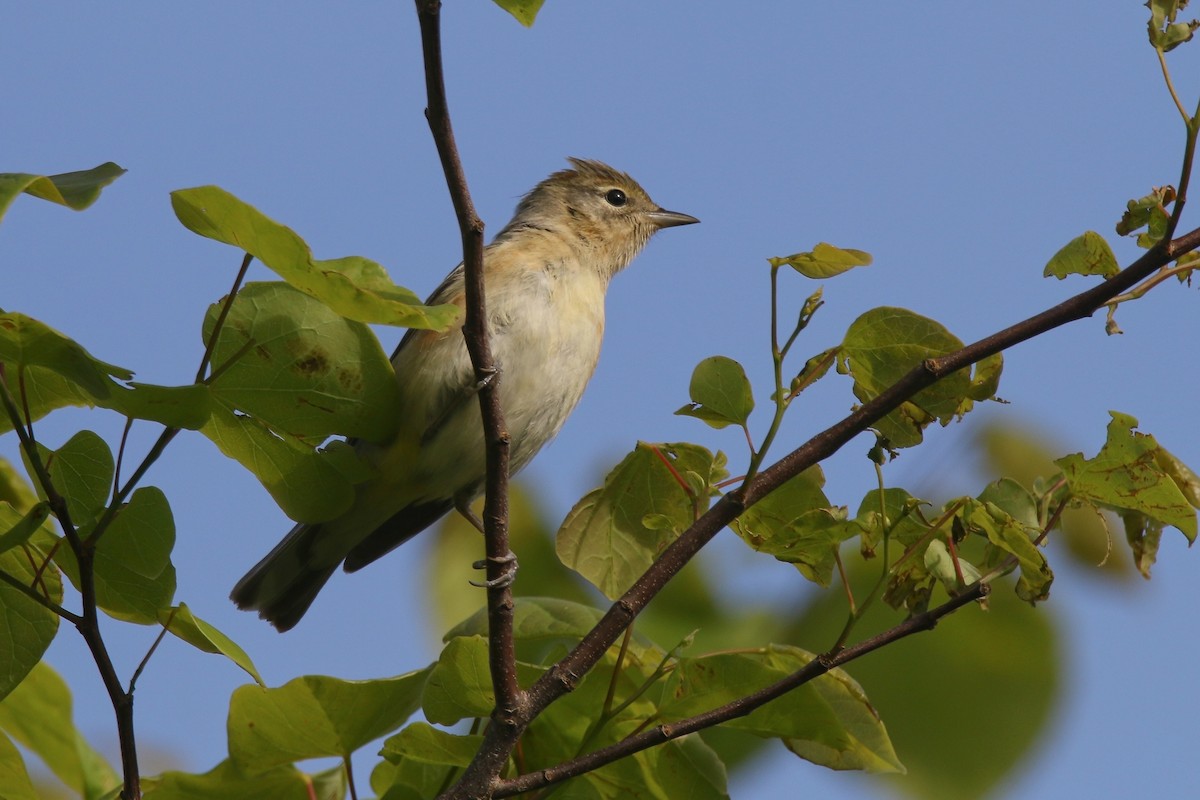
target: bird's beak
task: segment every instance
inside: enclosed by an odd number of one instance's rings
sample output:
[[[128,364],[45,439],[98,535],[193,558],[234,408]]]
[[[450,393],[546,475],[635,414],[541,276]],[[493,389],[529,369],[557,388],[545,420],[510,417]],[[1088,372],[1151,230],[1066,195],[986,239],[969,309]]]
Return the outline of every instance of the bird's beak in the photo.
[[[692,224],[700,222],[700,220],[692,216],[686,214],[659,209],[645,214],[658,229]]]

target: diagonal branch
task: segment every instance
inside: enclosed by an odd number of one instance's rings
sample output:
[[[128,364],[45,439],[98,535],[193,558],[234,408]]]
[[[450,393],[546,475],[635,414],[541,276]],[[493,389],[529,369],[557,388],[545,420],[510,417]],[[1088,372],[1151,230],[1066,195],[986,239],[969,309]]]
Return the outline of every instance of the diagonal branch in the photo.
[[[489,661],[496,702],[492,728],[513,730],[512,720],[524,712],[525,698],[517,682],[513,636],[513,601],[509,578],[513,568],[508,539],[508,501],[509,441],[499,398],[500,377],[489,346],[483,275],[483,225],[474,208],[453,135],[444,85],[440,36],[440,0],[415,0],[422,40],[427,96],[426,115],[440,158],[462,236],[466,297],[466,314],[463,333],[476,376],[486,449],[486,484],[484,513],[489,634]]]
[[[496,778],[529,722],[559,697],[571,691],[648,603],[716,534],[748,508],[794,476],[831,455],[909,398],[941,379],[980,360],[1073,321],[1091,316],[1113,297],[1135,285],[1165,265],[1200,246],[1200,228],[1150,250],[1117,275],[1042,312],[940,358],[926,360],[885,391],[779,460],[745,485],[724,496],[673,543],[608,611],[572,651],[548,670],[528,691],[529,705],[526,713],[512,729],[488,728],[482,748],[457,785],[445,796],[452,798],[478,797],[495,788]]]
[[[537,789],[581,775],[617,760],[666,742],[747,715],[769,702],[843,665],[913,634],[933,629],[942,618],[970,603],[985,598],[990,591],[989,584],[977,582],[938,607],[910,617],[892,628],[853,646],[842,649],[838,648],[815,658],[804,667],[778,681],[750,694],[698,715],[670,723],[660,725],[564,763],[495,784],[493,797],[506,797]]]

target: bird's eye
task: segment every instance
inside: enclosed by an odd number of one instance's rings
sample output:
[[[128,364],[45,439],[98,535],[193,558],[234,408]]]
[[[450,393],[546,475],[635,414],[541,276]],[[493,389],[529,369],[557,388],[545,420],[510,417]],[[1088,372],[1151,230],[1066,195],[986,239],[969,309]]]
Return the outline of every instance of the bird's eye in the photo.
[[[617,189],[610,189],[605,195],[605,199],[610,205],[618,207],[625,205],[627,201],[627,197],[624,191]]]

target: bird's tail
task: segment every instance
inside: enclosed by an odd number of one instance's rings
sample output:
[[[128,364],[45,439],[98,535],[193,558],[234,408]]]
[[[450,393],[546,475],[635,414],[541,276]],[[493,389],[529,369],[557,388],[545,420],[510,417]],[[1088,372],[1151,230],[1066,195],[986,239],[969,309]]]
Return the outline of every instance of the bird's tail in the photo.
[[[322,533],[320,524],[299,524],[265,557],[238,582],[231,594],[231,598],[238,607],[244,610],[257,610],[260,617],[267,620],[281,633],[295,626],[307,610],[340,562],[340,558],[330,563],[328,558],[319,558],[316,544]]]

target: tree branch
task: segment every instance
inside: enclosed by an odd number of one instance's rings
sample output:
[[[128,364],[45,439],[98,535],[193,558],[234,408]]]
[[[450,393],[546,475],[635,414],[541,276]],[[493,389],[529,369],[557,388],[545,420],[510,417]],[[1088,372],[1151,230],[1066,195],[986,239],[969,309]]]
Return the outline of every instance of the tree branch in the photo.
[[[122,687],[101,632],[98,617],[94,568],[95,547],[91,540],[83,541],[72,521],[67,501],[53,484],[48,467],[42,460],[28,418],[23,422],[4,376],[0,374],[0,401],[13,424],[29,462],[30,469],[44,493],[54,515],[58,520],[65,538],[75,557],[78,567],[82,614],[69,617],[89,648],[115,712],[124,781],[121,797],[126,800],[140,797],[140,780],[133,723],[133,697]]]
[[[516,566],[511,560],[508,538],[508,503],[509,439],[499,399],[500,374],[492,356],[488,338],[483,269],[483,225],[474,208],[452,130],[444,85],[440,37],[440,0],[415,0],[421,34],[427,95],[426,116],[435,141],[462,236],[466,297],[466,314],[463,333],[480,389],[478,394],[486,445],[486,482],[484,514],[489,635],[489,660],[496,703],[492,728],[514,731],[518,715],[524,716],[525,697],[517,683],[513,634],[513,600],[509,581],[505,580]]]
[[[459,782],[446,796],[452,798],[475,797],[494,780],[529,722],[562,695],[572,690],[648,603],[718,532],[745,510],[791,478],[827,458],[909,398],[939,380],[982,359],[1075,320],[1089,317],[1115,296],[1137,284],[1159,268],[1200,246],[1200,228],[1148,251],[1119,274],[1040,313],[942,357],[924,361],[889,388],[785,456],[745,485],[725,495],[666,549],[656,562],[620,597],[575,648],[552,667],[528,690],[528,713],[510,728],[489,727],[480,751]]]
[[[73,624],[77,625],[81,623],[82,617],[70,611],[42,595],[35,589],[14,576],[0,569],[0,581],[19,591],[27,596],[32,600],[63,619]]]
[[[769,702],[851,661],[918,632],[932,630],[943,617],[974,601],[984,598],[991,591],[988,584],[977,582],[938,607],[910,617],[892,628],[851,647],[832,651],[816,657],[803,668],[776,682],[750,694],[698,715],[658,726],[554,767],[499,782],[495,785],[493,797],[506,797],[537,789],[581,775],[625,757],[671,740],[747,715]]]

